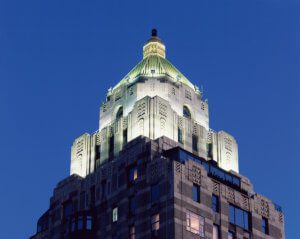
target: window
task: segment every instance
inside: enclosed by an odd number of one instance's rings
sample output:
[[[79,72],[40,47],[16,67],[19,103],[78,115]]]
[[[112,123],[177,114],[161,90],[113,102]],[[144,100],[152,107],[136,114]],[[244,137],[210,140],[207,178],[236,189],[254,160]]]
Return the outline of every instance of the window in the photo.
[[[114,136],[111,136],[109,140],[109,158],[113,159],[111,158],[113,158],[114,150]]]
[[[138,171],[136,166],[132,167],[129,169],[129,182],[131,182],[135,181],[138,177]]]
[[[268,235],[269,233],[268,219],[263,217],[262,220],[262,229],[263,233]]]
[[[71,231],[74,232],[76,228],[76,223],[75,219],[76,218],[72,219],[71,227]]]
[[[189,211],[188,210],[186,216],[187,230],[193,233],[201,236],[202,237],[206,236],[205,235],[204,230],[204,217],[200,216]]]
[[[135,226],[133,225],[129,227],[129,239],[135,239]]]
[[[151,188],[151,202],[154,202],[158,200],[160,196],[160,190],[158,182],[157,184],[152,185]]]
[[[73,202],[70,201],[66,202],[63,206],[63,212],[64,218],[65,218],[69,217],[72,213],[73,212],[72,207],[72,203]]]
[[[193,134],[192,137],[192,147],[193,151],[198,151],[198,136]]]
[[[116,120],[118,120],[122,118],[123,116],[123,107],[122,106],[120,107],[119,108],[116,115]]]
[[[192,189],[192,196],[194,201],[200,203],[200,186],[196,184],[193,184]]]
[[[234,224],[247,230],[249,230],[249,212],[243,210],[239,208],[232,205],[230,205],[229,208],[229,222],[232,224]]]
[[[134,214],[136,209],[136,198],[133,196],[129,198],[129,206],[130,214]]]
[[[191,119],[191,114],[189,108],[187,106],[183,106],[183,116],[186,118]]]
[[[78,230],[83,230],[83,218],[84,217],[80,216],[78,218]]]
[[[228,239],[234,239],[235,237],[235,233],[230,231],[228,233]]]
[[[219,226],[217,225],[213,225],[213,239],[219,239]]]
[[[86,228],[87,230],[91,230],[92,228],[92,217],[91,216],[87,216],[86,224]]]
[[[151,229],[152,231],[156,231],[159,230],[160,226],[160,217],[158,213],[153,215],[152,214],[151,221]]]
[[[112,221],[115,222],[118,220],[118,209],[116,206],[114,209],[113,207],[112,216]]]
[[[178,142],[182,144],[183,144],[183,138],[182,129],[178,127]]]
[[[214,194],[212,194],[212,207],[213,211],[218,213],[219,211],[219,197]]]
[[[123,132],[123,147],[127,142],[127,129],[124,129]]]

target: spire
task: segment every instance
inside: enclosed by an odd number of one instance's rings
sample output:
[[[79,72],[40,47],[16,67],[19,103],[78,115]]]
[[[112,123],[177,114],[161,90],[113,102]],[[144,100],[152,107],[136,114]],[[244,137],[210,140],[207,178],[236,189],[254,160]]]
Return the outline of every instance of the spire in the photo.
[[[143,47],[143,59],[151,55],[156,55],[161,57],[164,58],[166,57],[165,48],[165,46],[158,36],[157,31],[158,30],[154,28],[151,32],[151,37],[146,43]]]

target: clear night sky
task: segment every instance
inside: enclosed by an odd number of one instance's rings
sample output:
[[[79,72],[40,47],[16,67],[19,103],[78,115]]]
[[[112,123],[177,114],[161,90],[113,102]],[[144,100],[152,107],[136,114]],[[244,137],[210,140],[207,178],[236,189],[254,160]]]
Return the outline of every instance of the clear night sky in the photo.
[[[210,128],[217,130],[224,129],[236,137],[239,145],[240,173],[250,178],[256,191],[270,198],[282,206],[285,212],[287,238],[300,239],[299,226],[300,179],[299,175],[300,89],[300,0],[212,0],[182,1],[106,1],[65,1],[61,0],[43,1],[0,0],[0,137],[1,161],[0,188],[1,238],[18,239],[27,238],[36,231],[36,220],[48,207],[52,191],[57,182],[69,175],[70,148],[73,141],[80,133],[97,131],[100,103],[104,100],[107,89],[117,83],[142,57],[142,46],[149,37],[152,26],[156,27],[167,48],[167,57],[187,78],[204,89],[204,96],[209,99],[210,113]]]

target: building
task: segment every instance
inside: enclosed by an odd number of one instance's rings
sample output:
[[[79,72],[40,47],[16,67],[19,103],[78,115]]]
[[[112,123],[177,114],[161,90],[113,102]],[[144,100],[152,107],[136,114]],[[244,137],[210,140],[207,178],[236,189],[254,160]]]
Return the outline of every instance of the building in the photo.
[[[158,37],[155,28],[151,37],[143,47],[143,59],[114,87],[109,89],[105,101],[100,108],[99,130],[92,134],[85,133],[75,140],[71,149],[71,159],[70,176],[58,183],[50,200],[50,207],[38,220],[36,234],[30,239],[60,239],[65,238],[70,239],[83,238],[87,239],[118,238],[194,238],[229,239],[233,238],[258,239],[285,238],[283,214],[281,208],[265,197],[254,192],[251,181],[239,173],[237,143],[233,136],[224,131],[216,132],[210,129],[208,103],[203,97],[203,93],[166,59],[165,45]]]

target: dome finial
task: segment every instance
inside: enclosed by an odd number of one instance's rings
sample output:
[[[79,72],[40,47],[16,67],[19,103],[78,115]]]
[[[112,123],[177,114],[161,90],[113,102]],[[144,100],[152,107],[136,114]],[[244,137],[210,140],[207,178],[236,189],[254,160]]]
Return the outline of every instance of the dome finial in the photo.
[[[157,37],[157,29],[155,28],[153,28],[151,32],[151,36],[153,37]]]

